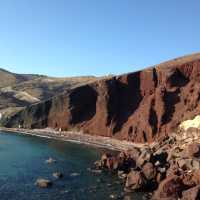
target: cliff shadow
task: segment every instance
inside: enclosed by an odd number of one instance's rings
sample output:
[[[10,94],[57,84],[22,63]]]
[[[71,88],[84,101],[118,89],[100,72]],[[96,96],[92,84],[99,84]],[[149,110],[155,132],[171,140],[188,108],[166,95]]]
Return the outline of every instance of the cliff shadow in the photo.
[[[163,97],[165,107],[165,111],[164,115],[163,115],[161,120],[162,122],[162,124],[166,124],[171,121],[172,118],[175,111],[175,106],[180,100],[179,93],[180,95],[180,88],[178,88],[178,89],[172,92],[165,91],[165,93]]]
[[[122,129],[123,124],[126,122],[127,122],[128,118],[132,115],[139,106],[140,103],[142,99],[142,97],[140,89],[140,72],[134,72],[136,73],[129,74],[127,78],[127,83],[124,83],[119,80],[117,82],[117,97],[115,98],[118,98],[116,115],[115,115],[113,120],[115,123],[115,127],[113,128],[113,132],[114,134]]]
[[[96,103],[98,94],[94,88],[88,85],[87,85],[85,86],[84,86],[76,88],[70,93],[69,98],[69,105],[71,114],[71,118],[70,122],[71,124],[75,124],[90,120],[96,113]]]

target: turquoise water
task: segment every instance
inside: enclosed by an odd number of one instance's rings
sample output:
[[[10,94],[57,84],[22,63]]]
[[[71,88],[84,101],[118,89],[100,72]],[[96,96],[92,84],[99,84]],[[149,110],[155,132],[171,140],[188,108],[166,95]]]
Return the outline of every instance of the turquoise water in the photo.
[[[3,200],[69,200],[103,200],[110,199],[110,194],[120,195],[123,190],[123,186],[116,177],[115,175],[103,173],[96,175],[87,170],[100,156],[104,150],[83,145],[36,137],[20,135],[12,133],[6,133],[0,132],[0,199]],[[46,189],[37,188],[34,184],[38,177],[47,178],[53,181],[53,187]],[[61,179],[57,180],[51,174],[57,171],[62,172],[65,176]],[[46,164],[44,161],[51,157],[57,160],[57,162],[52,164]],[[131,195],[133,199],[142,200],[141,194],[136,193]],[[78,173],[81,175],[73,177],[69,175],[72,173]]]

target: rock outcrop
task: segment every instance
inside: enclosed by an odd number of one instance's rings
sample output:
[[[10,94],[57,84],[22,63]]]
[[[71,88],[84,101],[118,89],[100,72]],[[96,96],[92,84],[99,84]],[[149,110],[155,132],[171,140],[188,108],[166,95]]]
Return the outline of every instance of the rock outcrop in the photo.
[[[138,142],[151,142],[172,132],[178,127],[179,123],[192,118],[200,113],[200,54],[193,55],[184,57],[171,61],[140,71],[117,76],[110,77],[98,80],[94,82],[77,87],[73,89],[68,93],[64,93],[54,97],[46,101],[29,106],[24,110],[9,119],[5,126],[10,127],[17,127],[20,125],[25,128],[38,128],[51,127],[59,129],[68,130],[82,131],[89,134],[106,136]]]
[[[144,144],[139,147],[133,147],[129,150],[120,152],[116,155],[114,154],[104,153],[100,159],[94,163],[93,169],[100,170],[104,173],[109,171],[118,176],[124,188],[125,193],[140,191],[147,192],[150,194],[148,199],[157,200],[176,200],[178,199],[199,200],[200,196],[200,143],[191,143],[184,146],[182,145],[182,141],[176,139],[175,135],[165,137],[163,140],[149,144]],[[110,164],[110,160],[115,160],[115,166]],[[139,158],[141,162],[138,162]]]

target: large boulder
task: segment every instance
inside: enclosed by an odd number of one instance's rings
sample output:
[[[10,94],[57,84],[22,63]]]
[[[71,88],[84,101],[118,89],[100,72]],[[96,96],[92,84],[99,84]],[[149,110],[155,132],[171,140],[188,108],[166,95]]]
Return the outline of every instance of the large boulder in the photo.
[[[142,168],[142,167],[145,163],[150,161],[152,157],[153,154],[152,153],[151,149],[145,148],[141,150],[141,154],[140,155],[136,161],[137,166],[140,168]]]
[[[142,171],[144,175],[147,180],[151,180],[155,178],[156,176],[156,170],[154,166],[151,162],[149,162],[143,165],[145,166],[142,167]]]
[[[194,180],[193,179],[193,173],[191,172],[187,172],[189,173],[183,173],[185,174],[181,175],[181,178],[183,183],[186,188],[191,188],[195,186],[196,186],[196,184]]]
[[[178,165],[181,169],[186,170],[199,170],[200,168],[200,164],[199,160],[189,158],[187,159],[178,159],[177,162]]]
[[[180,198],[182,190],[183,190],[183,184],[181,178],[175,175],[173,175],[166,178],[166,179],[161,182],[157,190],[154,194],[152,199],[155,200],[178,200],[176,199]]]
[[[166,176],[179,175],[183,172],[182,171],[177,164],[178,163],[174,163],[172,164],[171,164],[166,173]]]
[[[200,185],[200,170],[195,170],[191,173],[193,173],[192,179],[195,183],[196,185]]]
[[[132,191],[142,189],[144,185],[144,178],[141,172],[137,171],[133,171],[133,169],[127,176],[126,182],[125,185],[125,190],[128,191]]]
[[[141,152],[140,151],[139,149],[135,147],[136,148],[129,149],[126,153],[127,157],[128,157],[136,161],[139,157]]]
[[[107,167],[109,162],[108,160],[112,157],[112,155],[108,153],[104,153],[103,155],[102,153],[101,160],[101,166],[103,167]]]
[[[185,191],[183,191],[181,200],[199,200],[200,198],[200,185],[197,186],[192,188]]]
[[[200,157],[200,144],[198,143],[191,143],[193,144],[189,144],[187,148],[184,150],[186,151],[184,151],[189,158],[192,157]]]

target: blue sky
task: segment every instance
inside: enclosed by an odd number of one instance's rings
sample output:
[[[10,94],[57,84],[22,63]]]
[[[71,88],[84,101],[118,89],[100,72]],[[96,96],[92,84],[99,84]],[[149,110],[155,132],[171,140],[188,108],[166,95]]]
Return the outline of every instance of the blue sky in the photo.
[[[0,0],[0,66],[5,69],[20,73],[36,73],[54,76],[98,75],[117,74],[133,71],[173,58],[184,55],[200,51],[200,28],[199,24],[200,16],[200,0],[100,0]]]

